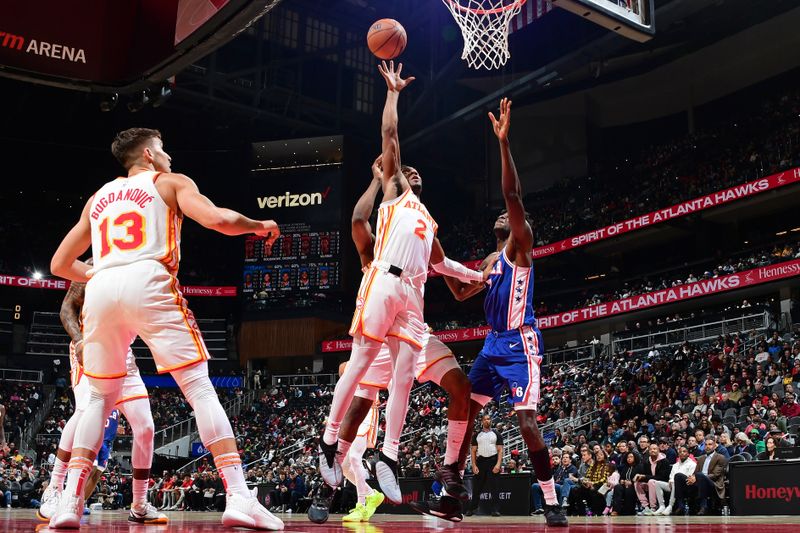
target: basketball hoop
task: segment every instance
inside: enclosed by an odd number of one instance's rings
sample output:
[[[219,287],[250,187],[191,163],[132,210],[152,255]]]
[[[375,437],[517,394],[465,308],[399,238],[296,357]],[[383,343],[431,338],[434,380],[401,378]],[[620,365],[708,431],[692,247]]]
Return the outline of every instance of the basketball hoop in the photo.
[[[518,14],[527,0],[443,0],[461,29],[464,42],[462,57],[471,68],[478,69],[485,68],[489,70],[504,66],[510,56],[508,49],[508,31],[511,20]]]

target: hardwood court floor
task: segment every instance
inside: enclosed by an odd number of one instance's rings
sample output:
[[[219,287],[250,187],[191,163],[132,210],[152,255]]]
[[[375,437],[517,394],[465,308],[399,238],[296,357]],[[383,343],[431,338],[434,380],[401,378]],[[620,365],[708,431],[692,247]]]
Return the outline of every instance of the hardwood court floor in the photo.
[[[800,516],[783,517],[769,516],[732,517],[570,517],[569,531],[584,533],[756,533],[763,531],[773,533],[800,532]],[[280,514],[287,532],[331,533],[336,532],[369,533],[429,533],[448,530],[475,533],[513,533],[535,531],[544,531],[546,527],[541,517],[468,517],[460,524],[419,516],[397,515],[375,515],[369,523],[343,526],[340,515],[332,515],[327,523],[320,525],[310,523],[304,515]],[[127,522],[127,511],[104,511],[83,518],[80,533],[108,532],[113,533],[218,533],[224,531],[246,531],[223,528],[218,513],[170,512],[170,524],[145,526]],[[0,532],[52,531],[36,518],[34,510],[0,509]]]

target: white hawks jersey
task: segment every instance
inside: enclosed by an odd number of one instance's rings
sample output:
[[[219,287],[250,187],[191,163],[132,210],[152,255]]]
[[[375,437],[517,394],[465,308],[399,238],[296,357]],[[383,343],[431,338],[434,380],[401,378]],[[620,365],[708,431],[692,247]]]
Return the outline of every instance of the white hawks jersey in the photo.
[[[155,181],[160,173],[145,171],[130,177],[121,177],[104,185],[93,197],[90,207],[90,219],[94,265],[91,269],[93,273],[106,268],[130,264],[147,260],[154,260],[164,264],[171,273],[177,273],[180,256],[180,230],[182,218],[171,210],[162,199],[155,186]]]
[[[379,207],[374,255],[375,260],[384,262],[402,269],[404,274],[410,277],[426,276],[433,242],[438,226],[418,197],[409,188],[397,198],[383,203]]]

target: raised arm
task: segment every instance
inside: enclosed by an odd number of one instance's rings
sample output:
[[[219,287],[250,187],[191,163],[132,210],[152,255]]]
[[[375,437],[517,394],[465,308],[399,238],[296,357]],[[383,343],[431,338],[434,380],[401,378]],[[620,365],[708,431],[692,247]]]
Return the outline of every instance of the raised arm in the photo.
[[[403,64],[399,63],[396,71],[393,60],[387,65],[384,60],[378,67],[379,71],[387,83],[387,95],[382,117],[381,133],[382,137],[382,166],[383,172],[382,183],[385,200],[392,199],[396,196],[395,180],[400,180],[402,191],[406,190],[408,185],[401,172],[400,153],[398,129],[398,115],[397,106],[400,92],[416,78],[410,77],[402,80],[401,75]]]
[[[431,252],[430,263],[434,271],[442,274],[448,287],[456,300],[462,301],[482,291],[484,286],[485,276],[481,271],[477,271],[470,269],[459,263],[448,258],[445,253],[438,238],[434,238]]]
[[[512,102],[507,98],[502,98],[500,105],[500,116],[496,119],[493,113],[489,113],[494,132],[499,142],[502,166],[502,191],[508,213],[509,222],[511,230],[511,241],[516,255],[515,262],[518,266],[530,266],[533,240],[532,230],[526,219],[522,196],[521,187],[511,152],[508,137],[510,127],[511,107]]]
[[[361,259],[362,268],[372,261],[374,252],[373,248],[375,239],[370,226],[369,220],[374,204],[377,193],[381,190],[382,180],[382,175],[380,164],[382,155],[377,157],[372,166],[372,170],[373,178],[368,187],[357,202],[354,208],[351,220],[351,236]]]
[[[50,267],[52,274],[75,282],[86,283],[89,278],[87,274],[91,266],[77,259],[91,246],[91,230],[89,220],[90,205],[93,199],[93,195],[87,202],[77,223],[64,238],[52,258]]]
[[[166,191],[168,198],[174,190],[174,200],[179,210],[187,216],[207,228],[223,234],[232,236],[253,233],[260,236],[266,237],[266,244],[271,246],[280,235],[280,231],[276,222],[272,220],[259,221],[251,219],[235,211],[225,208],[218,207],[209,199],[200,192],[194,181],[182,174],[168,174],[163,178],[169,187]],[[156,186],[158,187],[162,184],[160,179]],[[159,187],[159,192],[163,191]]]

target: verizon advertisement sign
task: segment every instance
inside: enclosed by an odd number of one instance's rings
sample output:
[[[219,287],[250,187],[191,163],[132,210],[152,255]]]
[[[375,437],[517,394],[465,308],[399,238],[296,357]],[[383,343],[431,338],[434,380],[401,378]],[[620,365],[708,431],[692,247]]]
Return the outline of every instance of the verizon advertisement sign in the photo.
[[[61,290],[67,290],[70,285],[70,281],[61,279],[37,279],[30,277],[26,277],[6,275],[0,275],[0,286]],[[237,297],[237,287],[233,286],[182,286],[181,291],[184,296],[219,297]]]
[[[705,296],[793,277],[800,276],[800,259],[754,269],[714,279],[700,281],[675,287],[557,314],[538,317],[537,324],[540,329],[555,328],[626,313],[699,297]],[[443,342],[452,343],[483,339],[491,329],[487,326],[462,329],[441,331],[433,333]],[[322,352],[349,351],[352,344],[349,339],[326,341],[322,343]]]

